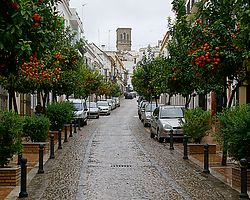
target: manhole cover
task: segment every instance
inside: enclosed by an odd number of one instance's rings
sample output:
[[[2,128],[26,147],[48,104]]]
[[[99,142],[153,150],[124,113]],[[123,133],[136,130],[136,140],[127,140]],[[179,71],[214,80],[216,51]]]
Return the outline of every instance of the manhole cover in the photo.
[[[117,164],[115,165],[111,165],[112,168],[131,168],[132,166],[131,165]]]

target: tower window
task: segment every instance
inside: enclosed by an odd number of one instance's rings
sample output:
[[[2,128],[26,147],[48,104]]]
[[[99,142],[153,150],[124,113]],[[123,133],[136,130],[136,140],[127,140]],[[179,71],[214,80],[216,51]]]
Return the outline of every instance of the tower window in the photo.
[[[123,35],[123,39],[126,40],[126,33],[124,31]]]

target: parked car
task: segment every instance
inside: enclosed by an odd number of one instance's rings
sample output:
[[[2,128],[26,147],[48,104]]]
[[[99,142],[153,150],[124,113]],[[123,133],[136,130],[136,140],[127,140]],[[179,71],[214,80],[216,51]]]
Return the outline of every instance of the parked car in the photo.
[[[111,108],[111,110],[114,110],[116,108],[115,103],[116,102],[112,99],[107,99],[108,102]]]
[[[88,118],[99,118],[100,112],[100,108],[99,110],[98,106],[96,102],[88,102],[86,103],[87,105],[88,110],[87,113]]]
[[[110,108],[109,104],[107,100],[100,100],[102,101],[97,101],[97,105],[100,110],[100,114],[103,114],[110,115],[111,111],[111,106]]]
[[[150,102],[146,101],[147,100],[142,100],[138,106],[138,114],[140,121],[141,119],[141,112],[145,111],[144,110],[145,105]]]
[[[169,138],[170,132],[170,130],[173,130],[173,134],[176,135],[183,135],[183,131],[181,127],[181,124],[184,119],[184,106],[179,106],[163,105],[165,106],[160,106],[155,109],[152,115],[151,120],[151,124],[150,128],[151,138],[153,138],[156,136],[159,142],[163,142],[165,138]]]
[[[118,97],[114,97],[112,98],[115,102],[116,107],[120,107],[120,98]]]
[[[87,125],[87,109],[88,111],[87,107],[86,102],[84,99],[69,99],[73,104],[75,108],[74,116],[75,114],[74,119],[78,120],[77,121],[78,124],[79,122],[81,127],[82,126]]]
[[[126,100],[127,99],[133,99],[134,97],[135,96],[131,93],[127,92],[124,94]]]
[[[151,117],[153,112],[158,105],[154,102],[153,103],[149,103],[145,104],[144,108],[145,109],[141,110],[141,120],[144,126],[144,127],[152,125],[151,124]]]

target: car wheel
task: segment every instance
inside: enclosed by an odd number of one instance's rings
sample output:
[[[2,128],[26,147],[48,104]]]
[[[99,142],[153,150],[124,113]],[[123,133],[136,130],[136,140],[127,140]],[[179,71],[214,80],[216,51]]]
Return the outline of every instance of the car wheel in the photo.
[[[164,139],[165,138],[160,137],[159,130],[157,130],[157,138],[159,142],[159,143],[163,143]]]
[[[145,123],[144,119],[143,122],[144,127],[147,127],[147,123]]]
[[[87,120],[83,122],[83,125],[87,125]]]
[[[78,119],[80,120],[79,124],[80,122],[80,127],[83,127],[84,125],[84,120],[82,119]]]
[[[139,119],[141,120],[141,115],[139,115]]]
[[[155,138],[155,134],[153,132],[151,126],[150,129],[150,136],[151,138]]]
[[[98,119],[99,118],[99,114],[96,118]]]

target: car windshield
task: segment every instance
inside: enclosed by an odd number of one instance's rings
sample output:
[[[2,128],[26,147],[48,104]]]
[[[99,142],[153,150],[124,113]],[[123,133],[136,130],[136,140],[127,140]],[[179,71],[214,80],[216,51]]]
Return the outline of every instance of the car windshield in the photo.
[[[98,104],[98,106],[108,106],[108,102],[106,101],[100,101],[96,104]]]
[[[82,104],[80,103],[73,103],[74,107],[75,107],[76,111],[80,111],[83,110]]]
[[[97,106],[95,102],[89,102],[91,103],[87,102],[87,107],[94,108],[98,107]]]
[[[155,107],[156,109],[156,104],[148,104],[145,106],[145,110],[146,112],[150,112],[154,111]]]
[[[143,101],[145,102],[142,102],[140,107],[142,108],[146,106],[145,105],[149,102]]]
[[[163,108],[161,109],[160,118],[182,118],[183,116],[183,110],[182,108],[178,108],[174,107],[175,108],[171,108],[167,107],[169,108]]]

